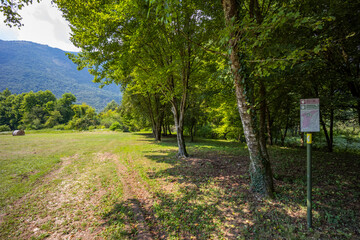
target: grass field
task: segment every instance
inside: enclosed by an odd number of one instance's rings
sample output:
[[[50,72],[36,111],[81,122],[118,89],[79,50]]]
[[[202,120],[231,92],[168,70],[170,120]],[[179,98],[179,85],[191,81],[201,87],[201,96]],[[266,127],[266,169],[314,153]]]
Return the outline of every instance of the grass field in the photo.
[[[203,140],[188,144],[188,151],[192,156],[187,159],[176,159],[176,139],[172,137],[165,138],[161,143],[155,143],[149,135],[102,131],[96,132],[33,132],[22,137],[0,135],[0,239],[310,239],[360,239],[360,159],[358,155],[318,152],[313,152],[313,202],[314,206],[313,229],[307,230],[306,222],[306,150],[272,147],[270,151],[276,187],[276,198],[272,200],[261,200],[249,191],[248,159],[246,146],[235,142],[215,140]]]

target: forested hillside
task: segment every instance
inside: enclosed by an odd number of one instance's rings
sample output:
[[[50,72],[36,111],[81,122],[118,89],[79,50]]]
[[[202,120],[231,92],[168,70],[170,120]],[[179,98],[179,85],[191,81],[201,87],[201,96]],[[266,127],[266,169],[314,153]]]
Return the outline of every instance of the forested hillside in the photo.
[[[86,69],[78,71],[76,66],[66,55],[62,50],[30,42],[20,41],[0,41],[0,92],[7,88],[13,93],[19,94],[24,92],[45,90],[49,90],[54,93],[57,98],[61,97],[64,93],[69,92],[73,93],[77,99],[77,103],[85,102],[99,110],[103,109],[107,103],[113,100],[119,102],[121,97],[119,87],[114,84],[100,89],[98,84],[92,82],[93,76],[90,75]]]

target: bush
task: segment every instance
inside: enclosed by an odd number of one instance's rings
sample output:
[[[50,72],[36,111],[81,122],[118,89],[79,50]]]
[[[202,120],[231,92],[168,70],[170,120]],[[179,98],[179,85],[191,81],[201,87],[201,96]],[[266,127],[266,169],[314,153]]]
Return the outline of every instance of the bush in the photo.
[[[7,125],[0,125],[0,132],[11,131],[10,127]]]
[[[69,122],[67,127],[69,128],[67,129],[84,130],[88,130],[90,126],[94,126],[98,123],[97,122],[96,120],[85,117],[81,118],[74,118],[70,121]]]
[[[117,121],[113,123],[112,124],[109,129],[113,131],[117,130],[118,129],[122,129],[122,125],[118,122]]]
[[[207,125],[203,126],[202,126],[196,131],[196,135],[200,137],[207,138],[214,138],[215,134],[216,135],[213,130],[211,126]]]
[[[57,125],[53,127],[53,129],[58,130],[65,130],[65,125],[63,124],[59,125]]]

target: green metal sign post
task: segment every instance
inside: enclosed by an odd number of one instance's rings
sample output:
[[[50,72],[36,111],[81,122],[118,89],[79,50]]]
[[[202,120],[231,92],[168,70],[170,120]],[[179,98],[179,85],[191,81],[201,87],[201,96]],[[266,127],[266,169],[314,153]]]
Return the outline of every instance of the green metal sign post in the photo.
[[[312,157],[312,135],[313,134],[309,133],[307,135],[307,223],[309,230],[312,226],[312,169],[311,165]]]
[[[307,224],[309,229],[312,228],[312,132],[320,132],[320,123],[319,119],[320,113],[319,108],[320,102],[319,104],[319,99],[300,99],[300,114],[301,118],[300,127],[301,132],[307,132],[306,138],[307,148]]]

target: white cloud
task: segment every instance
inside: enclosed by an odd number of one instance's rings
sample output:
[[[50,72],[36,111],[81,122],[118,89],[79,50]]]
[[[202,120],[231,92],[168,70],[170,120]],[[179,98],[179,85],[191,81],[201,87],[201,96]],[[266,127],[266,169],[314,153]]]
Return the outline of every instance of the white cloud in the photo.
[[[25,7],[20,12],[24,26],[20,30],[16,27],[10,28],[3,23],[4,17],[0,15],[0,39],[5,40],[25,40],[47,45],[67,51],[79,51],[70,41],[70,29],[66,20],[62,18],[61,12],[55,6],[51,4],[51,0],[43,0],[39,3],[35,2],[31,5]]]

